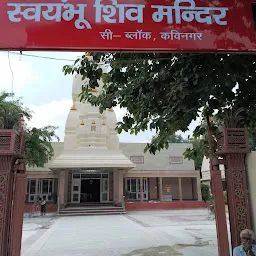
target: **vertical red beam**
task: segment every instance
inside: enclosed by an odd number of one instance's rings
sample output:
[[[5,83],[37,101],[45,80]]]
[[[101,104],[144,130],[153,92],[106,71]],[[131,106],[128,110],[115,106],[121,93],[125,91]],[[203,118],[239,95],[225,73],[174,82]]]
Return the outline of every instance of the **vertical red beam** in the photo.
[[[240,232],[244,229],[248,228],[249,230],[251,227],[250,214],[248,198],[248,189],[246,175],[245,157],[249,150],[247,128],[224,128],[223,133],[220,133],[219,139],[220,138],[218,147],[219,149],[218,154],[223,156],[224,160],[226,177],[227,187],[227,192],[229,212],[230,230],[231,235],[231,239],[232,249],[240,244]]]
[[[23,126],[21,126],[21,122],[19,122],[20,128],[19,134],[13,130],[0,130],[0,256],[20,256],[21,240],[23,216],[25,193],[25,186],[26,182],[25,177],[24,149],[25,143],[25,131]],[[21,175],[16,173],[23,173]],[[19,139],[16,139],[17,135]]]
[[[22,235],[23,219],[25,204],[26,179],[26,174],[22,173],[17,173],[15,176],[15,181],[14,179],[15,187],[13,199],[13,206],[12,210],[13,214],[12,216],[11,235],[12,233],[10,248],[10,255],[13,256],[20,256],[21,246]]]
[[[8,255],[9,235],[9,226],[10,222],[11,210],[10,208],[11,202],[10,200],[12,191],[11,192],[12,176],[10,172],[11,171],[5,171],[1,170],[3,168],[0,168],[0,254],[2,256],[6,256]],[[7,157],[0,157],[0,161],[7,162],[9,157],[5,156]]]
[[[218,256],[229,256],[230,254],[229,248],[229,244],[227,228],[226,214],[225,209],[225,205],[223,193],[222,181],[221,176],[221,172],[219,169],[219,165],[217,165],[218,158],[217,160],[217,158],[213,156],[210,160],[211,185],[211,188],[214,199],[215,212],[216,224],[216,229],[218,245]]]
[[[208,135],[209,148],[210,158],[210,166],[211,184],[211,188],[214,200],[215,215],[216,223],[216,229],[218,245],[218,256],[228,256],[230,255],[228,235],[227,229],[227,225],[224,199],[222,181],[221,176],[221,172],[219,169],[219,162],[218,158],[216,154],[216,141],[214,140],[210,122],[208,114],[206,116]]]
[[[227,185],[227,191],[229,212],[231,239],[232,249],[240,244],[240,232],[247,228],[251,229],[250,216],[248,197],[247,190],[246,170],[245,165],[245,154],[238,153],[236,154],[226,154],[225,156],[226,164],[225,168]]]

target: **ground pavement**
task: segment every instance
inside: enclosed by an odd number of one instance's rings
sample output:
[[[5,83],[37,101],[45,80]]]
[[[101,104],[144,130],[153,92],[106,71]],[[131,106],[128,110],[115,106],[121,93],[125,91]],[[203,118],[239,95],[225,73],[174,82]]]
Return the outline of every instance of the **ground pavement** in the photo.
[[[208,220],[208,211],[205,209],[197,209],[193,210],[148,211],[132,212],[125,215],[99,216],[71,217],[50,217],[24,218],[22,245],[22,256],[161,256],[183,255],[190,256],[197,256],[202,255],[213,256],[217,256],[217,246],[215,224],[214,220]]]

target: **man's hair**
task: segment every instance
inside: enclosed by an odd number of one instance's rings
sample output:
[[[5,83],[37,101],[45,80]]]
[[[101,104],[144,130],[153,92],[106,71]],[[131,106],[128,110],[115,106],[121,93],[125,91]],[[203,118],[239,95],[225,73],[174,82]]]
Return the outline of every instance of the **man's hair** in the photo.
[[[245,235],[249,235],[251,238],[251,239],[255,241],[256,239],[255,240],[255,236],[254,232],[248,229],[243,229],[245,230],[242,230],[240,234],[240,238],[241,238]]]

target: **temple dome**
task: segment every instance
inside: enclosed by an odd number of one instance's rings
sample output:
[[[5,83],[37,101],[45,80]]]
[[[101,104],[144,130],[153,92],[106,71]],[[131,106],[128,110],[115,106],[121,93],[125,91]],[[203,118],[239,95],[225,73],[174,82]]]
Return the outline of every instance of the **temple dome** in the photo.
[[[83,168],[87,167],[98,168],[107,168],[105,167],[132,169],[135,165],[119,150],[119,139],[115,130],[117,119],[113,109],[107,110],[100,114],[98,107],[93,106],[88,102],[79,102],[79,96],[83,84],[89,81],[88,79],[82,80],[81,75],[75,75],[72,86],[72,96],[74,104],[69,113],[67,118],[64,141],[64,149],[62,153],[53,160],[49,166],[50,169],[55,170],[59,170],[65,168]],[[103,85],[103,81],[99,81],[100,87],[96,89],[93,93],[99,93]]]
[[[67,117],[65,128],[65,132],[76,131],[77,125],[79,121],[79,114],[78,110],[77,110],[75,105],[74,104],[71,108]]]
[[[105,112],[106,119],[106,123],[111,130],[112,128],[112,130],[116,128],[117,124],[117,120],[115,112],[113,109],[107,109]]]
[[[89,79],[82,80],[82,76],[78,74],[76,74],[73,79],[72,90],[72,98],[74,102],[79,101],[79,94],[81,93],[82,89],[82,85],[89,81]]]

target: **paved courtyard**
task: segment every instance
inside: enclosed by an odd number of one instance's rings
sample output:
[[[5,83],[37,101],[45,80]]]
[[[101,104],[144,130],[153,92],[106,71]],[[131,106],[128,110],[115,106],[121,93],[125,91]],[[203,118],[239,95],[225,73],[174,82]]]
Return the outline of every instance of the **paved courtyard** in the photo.
[[[185,255],[189,256],[198,255],[217,256],[217,246],[215,226],[214,220],[208,220],[208,213],[206,209],[199,209],[195,210],[148,211],[132,212],[125,215],[99,216],[71,217],[50,217],[24,218],[22,245],[22,256],[144,256]]]

